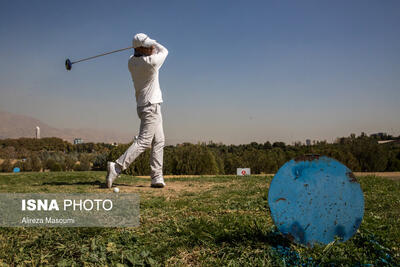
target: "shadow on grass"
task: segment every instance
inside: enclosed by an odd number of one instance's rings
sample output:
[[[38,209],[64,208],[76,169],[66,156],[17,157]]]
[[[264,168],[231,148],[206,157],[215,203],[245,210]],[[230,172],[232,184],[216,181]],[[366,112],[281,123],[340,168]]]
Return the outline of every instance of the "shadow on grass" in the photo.
[[[273,247],[281,246],[288,247],[292,242],[287,238],[276,230],[271,230],[267,232],[255,230],[256,231],[248,231],[218,234],[215,239],[215,243],[229,243],[233,245],[243,242],[245,243],[249,242],[254,243],[262,242],[261,243],[267,244]]]
[[[187,243],[193,246],[203,244],[208,242],[218,244],[229,244],[233,246],[236,246],[241,243],[245,244],[254,243],[252,244],[262,243],[267,244],[273,247],[280,246],[289,246],[293,242],[283,235],[274,227],[270,227],[266,229],[262,222],[252,221],[251,219],[237,218],[227,216],[226,218],[221,218],[217,221],[210,221],[202,218],[193,220],[186,225],[177,235],[182,237]]]
[[[83,185],[87,185],[96,186],[96,185],[100,188],[107,188],[105,183],[98,180],[94,181],[78,182],[45,182],[41,184],[33,186],[43,186],[47,185],[56,186],[64,186],[64,185],[68,186]],[[133,185],[127,184],[114,183],[113,185],[116,186],[131,186]]]

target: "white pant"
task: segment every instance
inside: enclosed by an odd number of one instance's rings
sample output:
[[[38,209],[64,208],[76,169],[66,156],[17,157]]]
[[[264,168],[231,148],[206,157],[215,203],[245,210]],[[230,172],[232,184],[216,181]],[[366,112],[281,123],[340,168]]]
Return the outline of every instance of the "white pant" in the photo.
[[[116,161],[122,168],[124,170],[147,148],[151,147],[151,156],[150,160],[151,174],[151,179],[156,179],[163,176],[162,170],[163,166],[163,150],[165,141],[162,123],[161,105],[159,104],[151,104],[144,106],[137,107],[137,112],[140,119],[141,119],[140,130],[138,137],[120,158]]]

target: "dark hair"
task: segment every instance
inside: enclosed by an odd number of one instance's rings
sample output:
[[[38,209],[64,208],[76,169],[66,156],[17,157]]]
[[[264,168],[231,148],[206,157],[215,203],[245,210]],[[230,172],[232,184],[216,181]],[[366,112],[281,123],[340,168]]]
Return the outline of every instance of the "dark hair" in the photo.
[[[134,49],[134,57],[141,57],[144,55],[137,50],[137,49]]]

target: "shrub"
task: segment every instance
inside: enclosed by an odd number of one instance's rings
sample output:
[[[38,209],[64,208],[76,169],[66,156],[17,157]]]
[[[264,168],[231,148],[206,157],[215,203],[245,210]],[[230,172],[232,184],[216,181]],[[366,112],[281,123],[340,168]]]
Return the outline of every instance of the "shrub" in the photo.
[[[31,170],[34,171],[41,171],[42,167],[42,163],[39,157],[35,155],[33,155],[30,157],[31,161]]]
[[[89,171],[91,169],[90,162],[87,160],[83,160],[85,161],[82,161],[78,164],[77,162],[74,166],[74,171]]]
[[[23,172],[23,167],[24,163],[22,161],[18,161],[13,165],[12,170],[14,170],[14,168],[19,168],[21,172],[22,170]]]
[[[93,170],[106,170],[107,166],[107,159],[108,153],[101,153],[103,154],[98,154],[94,160],[93,165]]]
[[[66,170],[71,171],[69,170],[74,170],[74,167],[77,160],[76,158],[69,155],[68,154],[65,158],[65,160]]]
[[[89,171],[91,168],[90,161],[86,160],[85,160],[81,162],[80,161],[80,166],[82,171]]]
[[[46,161],[46,168],[50,170],[51,171],[63,171],[64,168],[65,170],[65,164],[57,162],[53,159],[52,160],[51,158]]]
[[[13,166],[10,159],[6,159],[1,165],[0,168],[2,172],[12,172],[13,168]]]
[[[32,171],[32,162],[31,158],[27,158],[23,163],[22,161],[22,170],[26,172],[27,171]]]

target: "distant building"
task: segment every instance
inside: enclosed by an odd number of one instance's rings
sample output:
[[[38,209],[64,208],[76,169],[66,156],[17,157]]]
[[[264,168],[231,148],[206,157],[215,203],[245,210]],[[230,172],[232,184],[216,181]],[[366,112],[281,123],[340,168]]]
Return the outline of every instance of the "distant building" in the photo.
[[[306,145],[309,146],[311,145],[311,140],[310,139],[306,139]]]
[[[386,137],[388,136],[387,133],[381,132],[377,133],[376,133],[369,135],[372,137],[381,139]]]
[[[36,137],[36,139],[40,139],[40,127],[38,126],[36,126],[35,130],[36,129],[35,135]]]
[[[77,144],[83,144],[83,140],[80,138],[75,138],[74,141],[75,146]]]

